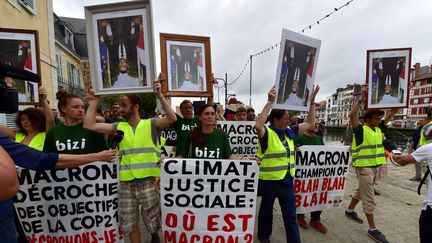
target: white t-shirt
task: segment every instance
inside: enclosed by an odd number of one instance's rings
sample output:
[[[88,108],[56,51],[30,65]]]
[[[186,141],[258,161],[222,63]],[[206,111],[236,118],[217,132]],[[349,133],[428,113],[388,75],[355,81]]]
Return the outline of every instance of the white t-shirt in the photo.
[[[417,163],[421,163],[422,161],[426,160],[429,167],[430,168],[432,168],[432,144],[428,144],[423,146],[422,146],[416,150],[416,151],[411,154],[413,157],[417,162]],[[426,210],[426,208],[428,205],[432,206],[432,184],[431,175],[429,175],[428,178],[428,193],[426,199],[424,200],[422,210]]]

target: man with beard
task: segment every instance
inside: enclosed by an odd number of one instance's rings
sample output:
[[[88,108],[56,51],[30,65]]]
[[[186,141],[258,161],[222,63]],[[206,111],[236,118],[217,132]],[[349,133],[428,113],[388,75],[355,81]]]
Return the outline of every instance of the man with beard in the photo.
[[[152,238],[151,242],[159,242],[158,230],[160,229],[161,220],[160,203],[159,194],[156,183],[156,178],[159,177],[160,170],[157,164],[160,158],[160,152],[159,139],[161,130],[167,127],[176,121],[176,115],[163,95],[161,90],[160,81],[166,81],[165,76],[161,74],[158,79],[154,80],[154,88],[157,98],[161,101],[162,107],[166,113],[166,116],[160,118],[146,119],[141,119],[140,115],[141,101],[138,95],[130,94],[121,95],[119,102],[121,115],[126,121],[111,124],[101,123],[96,123],[95,118],[96,112],[100,99],[91,92],[87,95],[90,103],[84,122],[84,127],[90,130],[105,134],[113,135],[117,131],[124,131],[124,136],[119,145],[120,162],[119,167],[119,215],[121,228],[124,234],[129,236],[130,242],[135,243],[142,242],[138,225],[139,221],[139,207],[141,204],[141,214],[147,230],[151,233]]]
[[[192,102],[189,100],[183,100],[180,105],[180,111],[183,117],[177,115],[177,120],[173,125],[175,129],[177,137],[176,142],[177,146],[179,144],[184,144],[191,130],[195,127],[196,127],[199,121],[198,119],[194,117],[194,108]]]

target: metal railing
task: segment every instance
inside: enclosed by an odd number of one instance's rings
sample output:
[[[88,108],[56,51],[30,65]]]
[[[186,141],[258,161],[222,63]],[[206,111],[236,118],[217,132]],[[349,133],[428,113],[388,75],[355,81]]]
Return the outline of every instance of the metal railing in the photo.
[[[58,86],[59,90],[62,89],[66,90],[68,93],[75,94],[79,96],[83,96],[84,94],[84,89],[78,84],[80,86],[71,85],[67,80],[60,76],[57,76]]]

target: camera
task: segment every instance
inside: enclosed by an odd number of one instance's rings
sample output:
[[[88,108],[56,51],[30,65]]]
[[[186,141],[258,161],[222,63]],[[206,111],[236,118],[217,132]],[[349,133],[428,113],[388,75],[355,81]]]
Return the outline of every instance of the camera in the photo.
[[[18,111],[18,92],[15,87],[13,79],[18,79],[35,82],[40,82],[40,76],[29,71],[9,65],[0,63],[0,113],[14,113]]]

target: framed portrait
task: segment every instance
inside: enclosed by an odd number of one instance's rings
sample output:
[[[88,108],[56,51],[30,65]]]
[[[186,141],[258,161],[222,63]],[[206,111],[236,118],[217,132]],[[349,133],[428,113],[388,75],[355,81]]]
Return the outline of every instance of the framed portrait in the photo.
[[[92,86],[96,94],[110,94],[131,93],[154,92],[152,88],[152,80],[156,77],[155,72],[154,44],[153,37],[152,16],[150,0],[144,0],[91,6],[85,6],[87,38]]]
[[[13,66],[17,68],[26,70],[34,73],[40,75],[40,60],[39,55],[38,32],[34,30],[10,29],[0,28],[0,63]],[[18,93],[18,101],[20,105],[33,105],[39,102],[39,94],[38,89],[39,83],[20,79],[7,77],[4,82],[10,87],[15,87]]]
[[[367,50],[367,71],[366,82],[368,85],[367,108],[370,109],[382,109],[407,107],[409,91],[408,89],[410,81],[409,68],[411,65],[411,48],[397,48],[393,49],[387,49]]]
[[[182,35],[162,33],[160,35],[162,73],[166,73],[168,82],[162,84],[162,91],[166,96],[189,97],[209,97],[213,96],[211,74],[212,74],[211,67],[210,37]]]
[[[281,46],[278,62],[275,86],[276,88],[276,101],[273,105],[273,108],[282,109],[304,111],[308,111],[313,87],[313,84],[317,62],[318,60],[321,41],[289,30],[283,29],[282,31]]]

